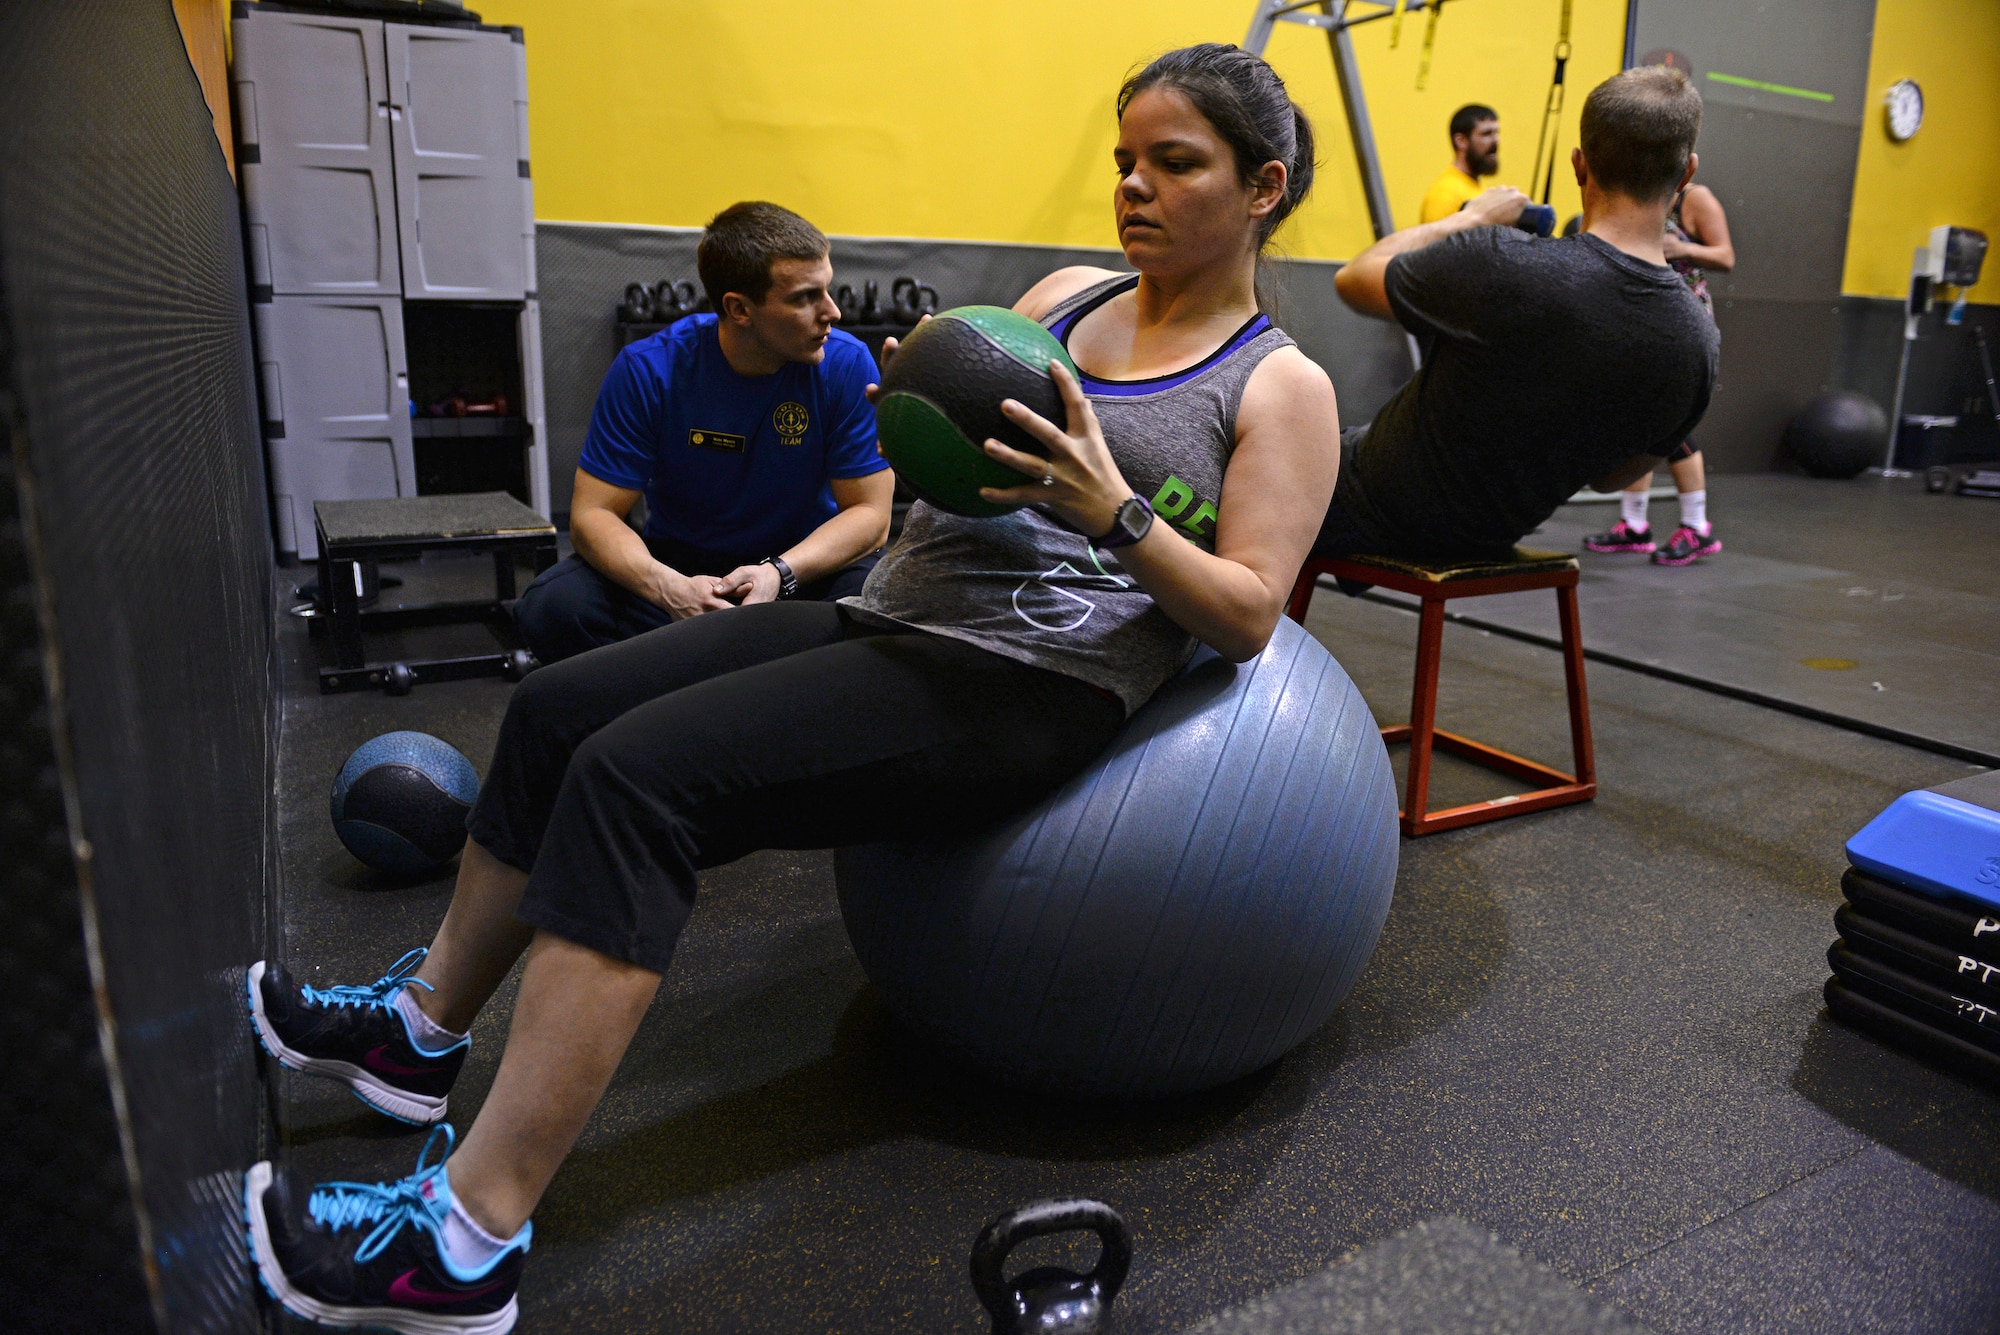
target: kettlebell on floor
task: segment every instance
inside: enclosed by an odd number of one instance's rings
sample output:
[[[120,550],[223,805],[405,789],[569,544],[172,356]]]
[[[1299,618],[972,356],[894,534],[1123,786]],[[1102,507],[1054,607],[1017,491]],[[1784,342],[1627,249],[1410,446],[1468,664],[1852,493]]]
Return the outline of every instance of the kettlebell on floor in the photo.
[[[1103,1202],[1080,1197],[1040,1200],[996,1216],[986,1224],[974,1244],[970,1263],[973,1288],[993,1320],[994,1335],[1099,1335],[1110,1330],[1110,1307],[1129,1270],[1131,1259],[1130,1235],[1119,1212]],[[1096,1264],[1083,1275],[1059,1266],[1036,1267],[1007,1280],[1004,1265],[1013,1248],[1029,1238],[1085,1230],[1097,1233],[1101,1250]]]

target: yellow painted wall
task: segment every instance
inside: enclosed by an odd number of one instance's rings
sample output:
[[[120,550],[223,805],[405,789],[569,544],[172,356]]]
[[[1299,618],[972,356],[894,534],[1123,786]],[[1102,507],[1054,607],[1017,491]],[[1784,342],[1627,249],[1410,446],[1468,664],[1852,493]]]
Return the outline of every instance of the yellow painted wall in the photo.
[[[209,107],[217,139],[232,177],[236,171],[228,73],[229,16],[225,0],[174,0],[174,9],[189,57]]]
[[[730,201],[763,196],[799,210],[830,233],[1111,246],[1112,104],[1126,71],[1165,49],[1202,40],[1241,41],[1252,9],[1248,0],[764,0],[742,5],[703,0],[487,0],[476,5],[487,20],[526,28],[537,214],[545,220],[697,226]],[[1447,119],[1463,101],[1485,101],[1503,114],[1502,181],[1527,187],[1562,0],[1457,0],[1444,8],[1427,92],[1414,91],[1424,20],[1411,18],[1392,52],[1386,19],[1355,34],[1397,222],[1414,223],[1421,193],[1450,159]],[[1347,258],[1371,238],[1325,37],[1307,28],[1281,26],[1267,53],[1318,128],[1322,169],[1314,199],[1279,239],[1297,257]],[[1574,48],[1561,152],[1573,147],[1583,94],[1621,66],[1625,0],[1575,0]],[[1574,184],[1560,170],[1554,202],[1565,216],[1579,207]]]
[[[1933,225],[1973,226],[2000,242],[2000,4],[1993,0],[1878,0],[1868,87],[1877,100],[1897,79],[1914,79],[1924,92],[1925,124],[1911,140],[1899,144],[1890,139],[1879,101],[1862,128],[1842,289],[1849,294],[1897,298],[1906,294],[1912,251],[1925,243]],[[1981,283],[1967,294],[1974,301],[2000,302],[2000,257],[1989,257]]]

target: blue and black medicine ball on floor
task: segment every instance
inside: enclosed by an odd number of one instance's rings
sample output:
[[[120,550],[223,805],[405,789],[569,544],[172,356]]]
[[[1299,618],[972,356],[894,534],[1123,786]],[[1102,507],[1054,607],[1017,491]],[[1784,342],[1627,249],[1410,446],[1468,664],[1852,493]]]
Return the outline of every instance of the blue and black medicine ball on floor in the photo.
[[[396,731],[369,740],[351,754],[336,777],[331,796],[331,812],[335,830],[344,846],[370,868],[400,876],[418,876],[438,869],[461,850],[467,837],[465,821],[481,785],[478,773],[464,755],[444,741],[419,731]]]

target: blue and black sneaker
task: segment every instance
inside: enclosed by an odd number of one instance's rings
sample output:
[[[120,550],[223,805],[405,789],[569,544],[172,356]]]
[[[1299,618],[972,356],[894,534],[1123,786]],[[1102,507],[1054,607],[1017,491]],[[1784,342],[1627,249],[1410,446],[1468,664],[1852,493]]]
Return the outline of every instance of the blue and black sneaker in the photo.
[[[251,1255],[265,1289],[293,1315],[324,1325],[380,1328],[412,1335],[501,1335],[514,1327],[518,1316],[516,1292],[532,1233],[531,1223],[479,1267],[467,1269],[450,1260],[443,1228],[453,1200],[443,1157],[434,1165],[425,1162],[439,1132],[446,1135],[446,1156],[450,1155],[451,1127],[440,1124],[426,1143],[413,1175],[393,1184],[329,1182],[308,1189],[289,1168],[266,1161],[254,1165],[245,1175],[244,1206]]]
[[[258,961],[248,973],[248,999],[252,1025],[263,1048],[288,1069],[339,1080],[372,1107],[396,1119],[416,1125],[431,1125],[446,1116],[448,1095],[470,1047],[466,1037],[439,1051],[427,1051],[419,1045],[394,1001],[405,985],[428,986],[412,976],[428,951],[420,948],[405,954],[386,975],[372,984],[321,989],[295,984],[283,968]]]

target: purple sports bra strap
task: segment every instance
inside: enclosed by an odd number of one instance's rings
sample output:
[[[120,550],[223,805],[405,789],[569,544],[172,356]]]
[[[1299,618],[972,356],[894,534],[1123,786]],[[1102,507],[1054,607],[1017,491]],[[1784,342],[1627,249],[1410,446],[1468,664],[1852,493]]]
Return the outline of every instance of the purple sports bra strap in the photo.
[[[1107,380],[1082,372],[1082,384],[1095,396],[1132,396],[1156,393],[1187,383],[1237,352],[1272,326],[1268,317],[1260,312],[1249,320],[1216,350],[1192,366],[1163,376],[1134,380]],[[1123,280],[1109,283],[1098,293],[1063,314],[1049,324],[1050,331],[1067,349],[1071,332],[1080,320],[1113,298],[1136,287],[1139,277],[1135,274]]]

